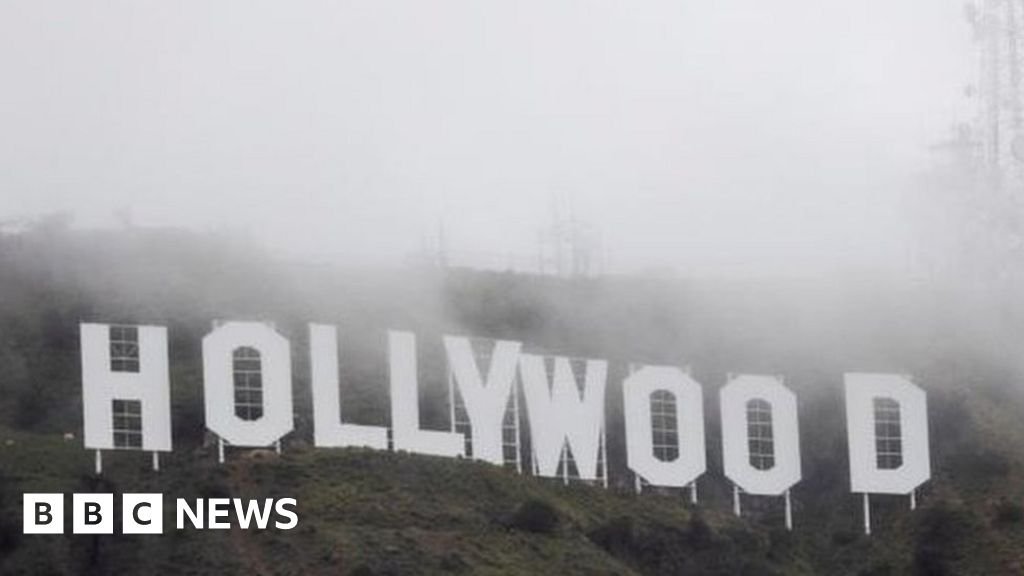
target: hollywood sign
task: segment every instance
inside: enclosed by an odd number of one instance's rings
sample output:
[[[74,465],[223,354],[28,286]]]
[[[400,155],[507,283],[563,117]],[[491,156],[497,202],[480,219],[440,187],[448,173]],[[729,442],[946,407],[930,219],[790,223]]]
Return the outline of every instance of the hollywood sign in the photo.
[[[519,397],[524,397],[530,437],[529,465],[533,475],[567,480],[571,477],[608,485],[605,414],[607,360],[523,354],[521,342],[493,341],[482,351],[467,337],[443,336],[448,372],[451,430],[422,430],[419,419],[416,336],[410,332],[388,332],[391,426],[385,427],[342,422],[339,386],[339,352],[335,326],[309,325],[314,444],[319,448],[354,447],[404,451],[443,457],[466,457],[523,470]],[[172,450],[167,329],[160,326],[80,325],[83,390],[84,446],[96,451],[96,473],[102,472],[102,451],[115,449],[152,451],[154,469],[159,469],[158,453]],[[280,448],[280,440],[293,430],[291,346],[270,324],[250,322],[217,323],[202,342],[205,427],[218,438],[219,460],[224,461],[224,446]],[[870,533],[869,494],[907,494],[915,507],[915,490],[931,477],[926,393],[903,375],[850,372],[844,376],[851,493],[863,494],[865,532]],[[685,370],[671,366],[633,366],[621,386],[627,462],[639,492],[644,486],[688,488],[692,501],[697,500],[697,480],[706,470],[703,388]],[[802,479],[797,399],[777,376],[743,374],[732,376],[720,392],[724,474],[733,484],[734,511],[740,515],[740,494],[785,497],[787,527],[793,526],[789,490]]]

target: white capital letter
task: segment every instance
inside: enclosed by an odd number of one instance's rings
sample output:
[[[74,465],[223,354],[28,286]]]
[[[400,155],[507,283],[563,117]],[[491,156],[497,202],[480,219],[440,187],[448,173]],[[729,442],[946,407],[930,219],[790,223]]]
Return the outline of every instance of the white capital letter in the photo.
[[[607,361],[587,359],[582,397],[569,358],[553,357],[554,373],[550,382],[544,356],[522,354],[519,359],[529,414],[532,447],[539,476],[555,477],[564,448],[568,448],[573,456],[580,478],[590,480],[597,478],[601,437],[604,427],[604,414]]]
[[[630,375],[623,383],[625,428],[626,432],[627,461],[628,467],[652,485],[670,487],[682,487],[690,484],[706,471],[706,457],[704,435],[703,399],[701,386],[679,368],[667,366],[646,366]],[[660,458],[654,452],[652,417],[652,396],[661,392],[662,402],[661,411],[670,410],[660,415],[660,419],[674,418],[674,428],[677,448],[676,457],[670,460]]]
[[[389,336],[389,349],[392,420],[395,449],[431,455],[452,457],[461,456],[464,452],[464,438],[462,434],[447,432],[421,430],[419,424],[419,405],[418,398],[416,344],[414,335],[408,332],[390,331]]]
[[[332,326],[310,324],[311,385],[314,414],[314,444],[318,447],[345,447],[349,446],[366,447],[383,450],[387,449],[387,429],[382,427],[341,423],[340,393],[339,392],[338,353],[336,329]]]
[[[848,373],[845,377],[846,405],[851,482],[851,492],[858,493],[908,494],[930,478],[930,463],[926,393],[904,377],[892,374]]]
[[[511,393],[515,393],[512,386],[515,379],[521,342],[499,341],[495,343],[486,382],[482,378],[468,338],[445,336],[444,341],[452,376],[459,390],[472,427],[472,452],[475,459],[484,460],[497,465],[503,465],[502,425]]]
[[[233,446],[268,447],[293,429],[290,346],[288,341],[267,324],[252,322],[228,322],[218,326],[203,339],[204,389],[206,426]]]
[[[726,476],[746,493],[779,496],[801,479],[801,471],[798,418],[796,396],[774,376],[737,375],[720,392],[724,470]]]
[[[93,449],[132,448],[150,451],[170,451],[172,446],[171,433],[167,332],[165,327],[147,326],[113,326],[101,324],[80,324],[83,391],[84,446]],[[118,419],[120,440],[115,447],[114,433],[115,415]],[[141,445],[137,445],[137,437],[131,432],[141,427]],[[116,416],[112,410],[115,403],[125,404]]]

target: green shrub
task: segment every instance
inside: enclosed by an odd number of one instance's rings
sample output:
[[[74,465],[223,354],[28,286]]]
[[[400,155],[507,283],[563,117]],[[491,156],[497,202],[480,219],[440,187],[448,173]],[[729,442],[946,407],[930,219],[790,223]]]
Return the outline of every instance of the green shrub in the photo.
[[[973,518],[968,511],[939,502],[938,505],[925,511],[921,517],[915,544],[913,563],[914,573],[919,576],[941,576],[957,573],[954,563],[965,544],[966,537],[976,526]]]
[[[633,555],[637,547],[637,532],[633,518],[628,516],[621,516],[611,520],[591,531],[587,536],[590,540],[614,556],[621,557]]]
[[[1002,500],[994,506],[995,514],[994,521],[996,525],[1003,526],[1017,525],[1024,521],[1024,507],[1014,501],[1008,500]]]
[[[560,521],[557,511],[550,503],[537,499],[531,499],[522,503],[515,512],[510,523],[510,527],[517,530],[541,534],[549,534],[555,532]]]

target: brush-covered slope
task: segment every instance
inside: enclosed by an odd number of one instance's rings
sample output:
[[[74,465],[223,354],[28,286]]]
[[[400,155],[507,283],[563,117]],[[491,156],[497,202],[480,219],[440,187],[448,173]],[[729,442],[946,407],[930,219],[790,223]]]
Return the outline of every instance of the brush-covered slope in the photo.
[[[426,573],[507,574],[1024,574],[1024,393],[1016,360],[1017,310],[997,298],[905,282],[864,287],[853,281],[807,286],[757,283],[745,285],[617,277],[572,281],[464,271],[346,270],[288,265],[254,253],[244,245],[172,231],[79,232],[51,226],[0,238],[0,574],[405,574]],[[384,334],[391,327],[418,333],[423,425],[442,429],[448,426],[439,335],[450,333],[523,340],[529,349],[611,360],[607,408],[611,487],[606,489],[523,476],[484,464],[384,452],[314,449],[311,444],[306,322],[336,323],[341,335],[345,418],[363,424],[387,424]],[[147,454],[109,453],[102,478],[92,474],[92,454],[82,448],[77,325],[82,321],[153,323],[169,327],[175,450],[153,474]],[[224,466],[203,434],[200,341],[214,319],[270,319],[293,343],[297,429],[285,440],[283,456],[261,451],[231,451]],[[929,395],[933,473],[912,513],[903,497],[874,497],[874,536],[861,536],[860,499],[849,493],[841,375],[851,370],[911,373]],[[292,531],[174,531],[171,509],[164,536],[21,536],[22,492],[160,492],[172,497],[297,497],[300,525]],[[688,365],[704,387],[709,471],[700,481],[700,504],[691,506],[682,492],[634,494],[622,444],[621,381],[628,362]],[[795,531],[784,531],[779,499],[744,497],[744,518],[732,517],[730,484],[722,477],[717,392],[729,372],[781,373],[799,398],[804,479],[793,491]]]

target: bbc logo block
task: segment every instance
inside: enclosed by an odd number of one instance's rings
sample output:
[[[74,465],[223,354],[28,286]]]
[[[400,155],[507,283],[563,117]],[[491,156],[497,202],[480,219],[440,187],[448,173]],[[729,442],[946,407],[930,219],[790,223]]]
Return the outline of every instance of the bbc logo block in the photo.
[[[113,534],[115,523],[114,495],[99,493],[74,493],[72,497],[71,519],[72,534]],[[23,505],[23,534],[63,534],[65,525],[64,495],[57,493],[24,494]],[[122,494],[122,534],[161,534],[163,530],[163,498],[161,494]]]
[[[265,530],[271,527],[280,530],[292,530],[298,525],[297,502],[295,498],[265,498],[261,499],[217,498],[188,500],[184,498],[177,498],[173,507],[176,529],[218,530],[231,528]],[[74,493],[71,498],[70,524],[74,534],[114,534],[116,521],[115,495],[107,493]],[[164,530],[163,494],[155,493],[123,493],[120,498],[120,534],[162,534]],[[63,534],[65,525],[64,494],[52,493],[30,493],[23,496],[23,534]]]
[[[147,494],[127,493],[122,495],[122,534],[161,534],[163,530],[163,499],[161,494]]]
[[[83,494],[75,493],[73,497],[72,530],[74,534],[113,534],[113,494]]]
[[[64,532],[63,505],[64,495],[59,493],[47,493],[43,494],[25,494],[23,502],[23,534],[60,534]]]

